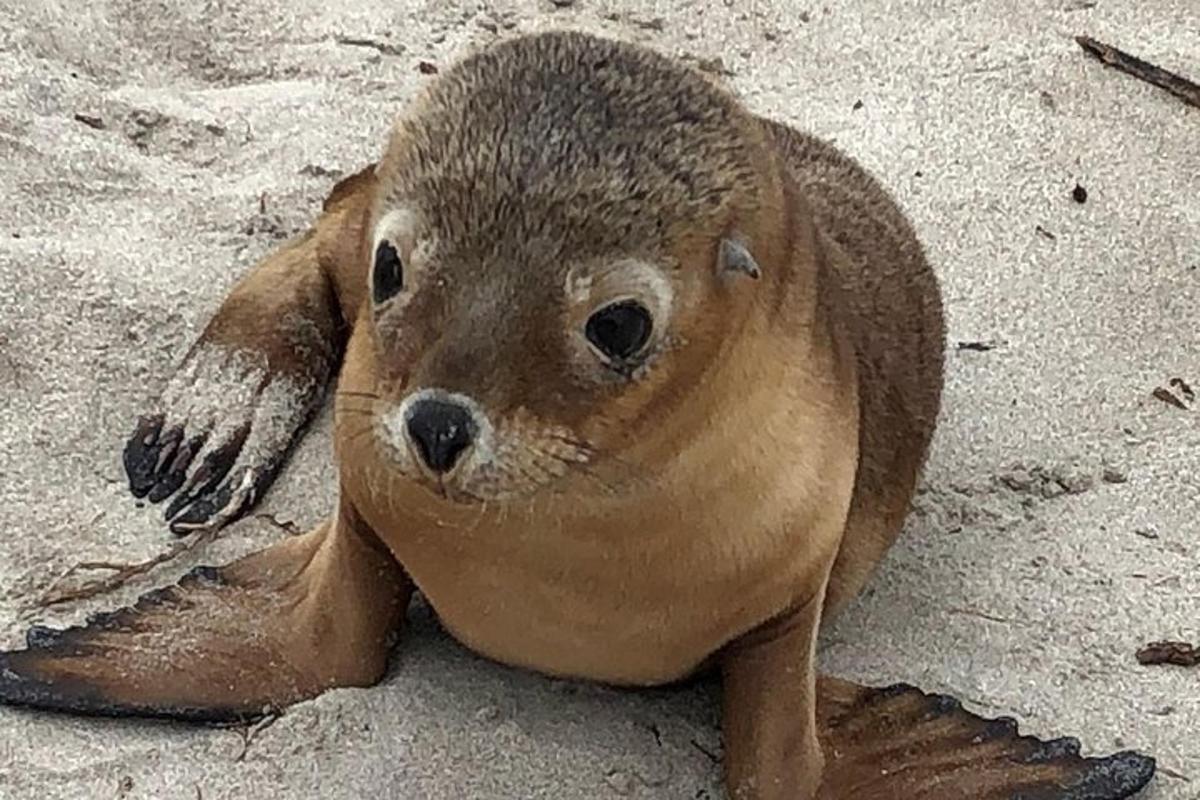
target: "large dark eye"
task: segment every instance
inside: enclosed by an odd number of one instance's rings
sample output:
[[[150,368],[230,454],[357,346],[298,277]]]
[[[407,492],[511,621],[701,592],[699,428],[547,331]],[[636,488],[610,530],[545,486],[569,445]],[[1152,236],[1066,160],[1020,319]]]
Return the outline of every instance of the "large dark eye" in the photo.
[[[396,294],[403,288],[403,267],[399,256],[394,246],[389,242],[385,240],[379,243],[375,252],[372,282],[372,289],[373,299],[376,304],[382,303]]]
[[[587,338],[602,352],[611,359],[621,361],[628,359],[637,354],[649,339],[652,327],[652,321],[649,313],[641,304],[634,301],[621,301],[607,306],[594,313],[587,321],[585,331]]]

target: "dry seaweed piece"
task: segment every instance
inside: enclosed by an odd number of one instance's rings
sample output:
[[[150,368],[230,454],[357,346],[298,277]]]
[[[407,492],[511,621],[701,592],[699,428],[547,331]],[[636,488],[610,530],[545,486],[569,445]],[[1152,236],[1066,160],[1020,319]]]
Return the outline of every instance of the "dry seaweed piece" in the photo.
[[[1174,394],[1168,390],[1162,387],[1157,387],[1152,391],[1152,396],[1156,399],[1164,403],[1182,410],[1187,410],[1187,406]]]
[[[361,47],[373,49],[384,55],[395,56],[401,56],[404,52],[404,46],[376,40],[364,37],[338,36],[334,40],[339,44],[347,46]]]
[[[172,561],[214,540],[219,532],[219,527],[209,527],[200,529],[192,536],[178,540],[159,554],[140,562],[78,562],[55,581],[43,596],[34,603],[35,608],[44,608],[91,598],[116,590],[135,578],[148,573],[158,566]],[[77,573],[85,570],[90,571],[105,570],[112,572],[110,576],[89,581],[73,589],[60,589],[63,581]]]
[[[956,342],[956,349],[960,351],[970,351],[985,352],[990,351],[999,347],[1001,343],[996,340],[965,340]]]
[[[1193,106],[1200,107],[1200,86],[1194,82],[1090,37],[1081,35],[1075,37],[1076,42],[1087,52],[1106,64],[1141,80],[1168,91]]]
[[[1173,388],[1178,389],[1188,403],[1196,399],[1196,394],[1190,385],[1182,379],[1177,377],[1170,378],[1169,385]]]
[[[1190,643],[1174,641],[1160,641],[1147,644],[1137,652],[1136,657],[1141,665],[1171,665],[1185,667],[1191,667],[1200,666],[1200,649]]]
[[[97,116],[83,113],[74,113],[73,119],[91,128],[98,130],[104,130],[107,126],[103,119]]]

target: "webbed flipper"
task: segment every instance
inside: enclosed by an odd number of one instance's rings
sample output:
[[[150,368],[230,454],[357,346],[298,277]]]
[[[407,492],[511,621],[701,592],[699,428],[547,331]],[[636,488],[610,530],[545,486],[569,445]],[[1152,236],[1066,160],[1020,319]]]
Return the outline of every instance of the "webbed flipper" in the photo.
[[[905,684],[876,690],[821,675],[818,681],[818,732],[826,758],[825,777],[819,800],[1072,800],[1119,800],[1132,797],[1150,782],[1156,767],[1154,759],[1129,750],[1105,757],[1086,758],[1080,755],[1080,742],[1069,737],[1047,741],[1019,734],[1015,721],[1005,718],[988,720],[967,711],[952,697],[926,693]]]
[[[340,518],[301,536],[290,538],[220,568],[198,567],[176,584],[144,594],[133,606],[91,617],[85,625],[59,630],[36,626],[27,633],[27,649],[0,653],[0,702],[78,714],[163,717],[201,721],[233,721],[259,717],[338,686],[366,686],[377,682],[384,673],[392,635],[400,625],[412,591],[407,576],[372,534]]]
[[[124,445],[122,457],[131,493],[152,503],[165,502],[165,516],[173,533],[185,534],[195,530],[220,528],[242,516],[266,493],[320,405],[342,358],[345,342],[366,286],[362,233],[375,184],[373,164],[334,185],[320,215],[308,232],[270,251],[236,283],[149,408],[142,413]]]

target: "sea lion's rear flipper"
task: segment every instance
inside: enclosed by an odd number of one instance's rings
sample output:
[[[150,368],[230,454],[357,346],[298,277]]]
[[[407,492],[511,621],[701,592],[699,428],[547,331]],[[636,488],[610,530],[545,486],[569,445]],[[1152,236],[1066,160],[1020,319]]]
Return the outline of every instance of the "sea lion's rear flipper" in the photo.
[[[219,528],[244,514],[268,490],[290,450],[317,409],[342,356],[347,333],[365,291],[367,263],[359,251],[374,179],[373,165],[338,183],[325,201],[323,212],[307,233],[274,249],[237,282],[151,406],[140,416],[124,446],[123,458],[131,492],[154,503],[166,501],[165,515],[173,532],[183,534],[201,528]]]
[[[379,680],[385,670],[390,638],[401,622],[411,591],[404,572],[378,542],[339,521],[279,543],[220,568],[199,567],[174,585],[143,595],[134,606],[91,617],[86,625],[59,631],[37,626],[27,633],[27,649],[0,654],[0,702],[79,714],[115,716],[148,716],[210,721],[234,721],[254,718],[339,686],[368,686]]]
[[[1150,781],[1156,768],[1154,759],[1129,751],[1101,758],[1081,757],[1078,740],[1070,739],[1043,740],[1018,734],[1016,723],[1006,718],[987,720],[964,710],[957,700],[943,695],[931,695],[905,685],[873,689],[822,676],[818,684],[819,733],[826,758],[826,773],[819,800],[964,800],[1115,800],[1132,797]]]

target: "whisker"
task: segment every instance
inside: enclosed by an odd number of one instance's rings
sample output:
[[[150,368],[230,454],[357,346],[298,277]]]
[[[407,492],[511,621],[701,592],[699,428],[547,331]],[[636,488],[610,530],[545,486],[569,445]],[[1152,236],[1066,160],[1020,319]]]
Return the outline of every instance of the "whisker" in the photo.
[[[379,409],[379,403],[375,401],[371,401],[358,398],[339,398],[337,402],[337,407]]]
[[[646,486],[649,482],[643,469],[624,460],[617,456],[603,455],[604,463],[599,465],[588,461],[576,461],[566,457],[555,455],[555,457],[565,461],[569,469],[577,471],[582,474],[601,487],[610,492],[615,493],[619,492],[622,487],[631,485]],[[621,468],[613,475],[613,470],[601,470],[606,464]],[[606,478],[605,472],[610,473]]]
[[[551,433],[546,437],[552,440],[556,441],[584,450],[591,452],[595,450],[594,446],[587,442],[567,435],[555,433]]]
[[[458,494],[462,495],[468,498],[468,499],[477,503],[486,503],[486,500],[480,495],[467,489],[459,487],[457,487],[453,490]]]
[[[350,432],[346,439],[346,443],[356,443],[363,438],[374,433],[374,425],[367,425],[358,430]]]
[[[382,396],[376,393],[352,390],[340,390],[336,392],[337,396],[346,397],[351,397],[368,398],[378,400],[383,399]]]
[[[374,417],[375,413],[372,409],[345,407],[337,408],[336,414],[343,414],[347,413],[352,414],[357,414],[369,417]]]
[[[484,498],[480,498],[480,509],[475,520],[467,531],[468,534],[474,533],[482,523],[488,509],[488,501]]]
[[[585,463],[570,460],[559,457],[554,457],[558,460],[565,464],[569,469],[578,471],[578,473],[603,489],[611,493],[616,493],[619,487],[619,484],[607,480],[594,469]]]

